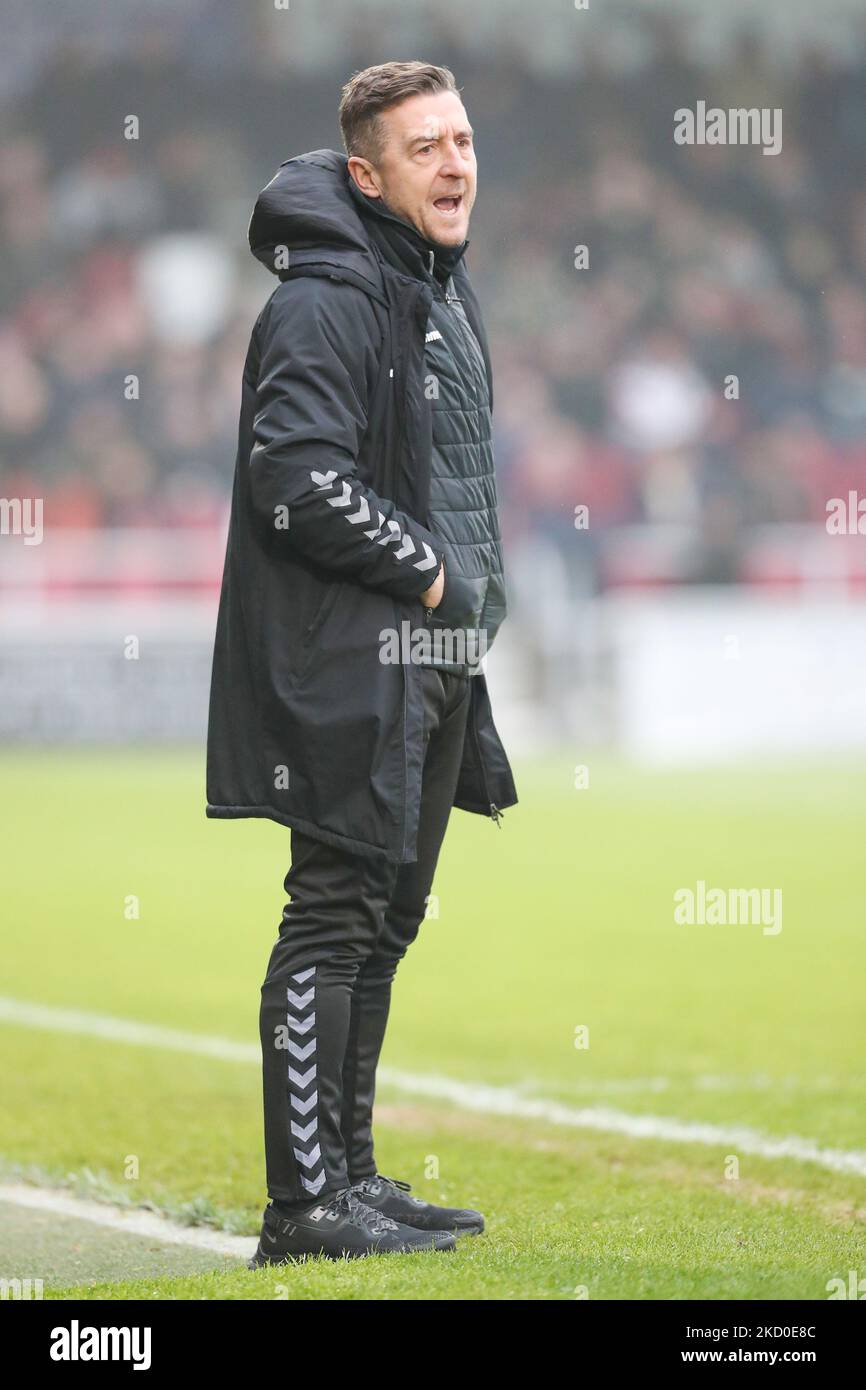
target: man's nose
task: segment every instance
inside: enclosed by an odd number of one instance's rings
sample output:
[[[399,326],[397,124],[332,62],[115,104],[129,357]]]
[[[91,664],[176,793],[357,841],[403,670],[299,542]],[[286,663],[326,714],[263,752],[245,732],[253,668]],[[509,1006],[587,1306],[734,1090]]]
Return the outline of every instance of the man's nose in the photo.
[[[454,139],[441,141],[440,147],[442,156],[439,173],[445,176],[464,177],[465,171],[458,147]]]

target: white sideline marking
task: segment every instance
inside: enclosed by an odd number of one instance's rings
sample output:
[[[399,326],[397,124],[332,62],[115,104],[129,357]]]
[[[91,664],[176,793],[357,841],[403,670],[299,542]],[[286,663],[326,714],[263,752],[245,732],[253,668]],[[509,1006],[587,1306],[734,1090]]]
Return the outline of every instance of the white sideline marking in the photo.
[[[128,1209],[111,1204],[79,1198],[64,1192],[22,1184],[0,1184],[0,1201],[82,1220],[128,1234],[177,1245],[191,1246],[217,1254],[246,1260],[252,1256],[256,1247],[256,1238],[234,1236],[200,1227],[186,1227],[156,1214],[137,1209]]]
[[[601,1106],[579,1109],[558,1102],[528,1097],[512,1088],[454,1081],[444,1077],[396,1072],[390,1069],[381,1077],[387,1084],[415,1095],[447,1100],[457,1107],[481,1113],[504,1115],[514,1118],[535,1119],[554,1125],[623,1134],[633,1138],[705,1144],[724,1148],[725,1152],[748,1153],[765,1158],[790,1158],[813,1163],[831,1170],[866,1177],[866,1151],[823,1148],[811,1139],[794,1135],[776,1138],[746,1126],[712,1124],[652,1115],[637,1115]]]
[[[130,1044],[208,1056],[222,1060],[259,1063],[261,1059],[260,1047],[215,1037],[191,1033],[90,1012],[44,1005],[0,996],[0,1021],[21,1024],[31,1027],[82,1036],[92,1036]]]
[[[815,1164],[832,1171],[866,1177],[866,1151],[825,1148],[809,1138],[794,1135],[774,1137],[745,1126],[711,1124],[653,1115],[636,1115],[603,1106],[577,1108],[555,1101],[531,1096],[519,1088],[458,1081],[447,1077],[380,1067],[380,1083],[415,1096],[446,1100],[459,1109],[514,1118],[539,1120],[552,1125],[621,1134],[634,1138],[710,1145],[767,1158],[789,1158]],[[89,1012],[42,1005],[0,996],[0,1020],[32,1027],[214,1057],[224,1060],[260,1064],[260,1047],[217,1037],[185,1032]]]
[[[794,1092],[801,1094],[817,1091],[863,1090],[866,1085],[866,1076],[850,1074],[844,1077],[826,1074],[805,1078],[794,1076],[772,1076],[766,1073],[721,1075],[707,1074],[620,1078],[593,1078],[556,1082],[528,1079],[516,1084],[515,1090],[537,1096],[547,1093],[563,1097],[595,1094],[609,1096],[613,1093],[659,1093],[667,1091],[734,1092]]]

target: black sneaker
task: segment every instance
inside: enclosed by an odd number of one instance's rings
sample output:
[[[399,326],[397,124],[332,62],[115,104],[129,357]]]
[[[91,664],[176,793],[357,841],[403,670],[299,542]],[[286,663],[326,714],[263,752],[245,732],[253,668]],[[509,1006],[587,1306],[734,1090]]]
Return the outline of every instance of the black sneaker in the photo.
[[[353,1185],[367,1205],[407,1226],[426,1231],[450,1231],[457,1235],[480,1234],[484,1229],[484,1217],[476,1210],[440,1207],[409,1195],[411,1191],[410,1184],[378,1175]]]
[[[250,1269],[285,1263],[307,1256],[322,1256],[333,1259],[352,1258],[385,1253],[411,1253],[423,1250],[453,1250],[456,1244],[454,1236],[441,1229],[427,1228],[422,1231],[400,1223],[366,1204],[358,1195],[357,1187],[348,1187],[327,1198],[319,1204],[277,1210],[270,1204],[264,1212],[262,1229],[256,1253],[248,1263]]]

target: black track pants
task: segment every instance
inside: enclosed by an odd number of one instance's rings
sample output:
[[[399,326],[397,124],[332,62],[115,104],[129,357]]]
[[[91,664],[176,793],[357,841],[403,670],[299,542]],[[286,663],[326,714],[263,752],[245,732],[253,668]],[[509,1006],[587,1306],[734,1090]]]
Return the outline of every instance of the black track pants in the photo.
[[[289,896],[262,990],[260,1019],[267,1182],[269,1196],[284,1202],[306,1201],[374,1174],[372,1119],[376,1070],[386,1027],[394,972],[423,921],[460,769],[470,692],[469,679],[424,668],[425,746],[417,862],[398,866],[335,849],[294,830],[291,834],[292,864],[284,883]]]

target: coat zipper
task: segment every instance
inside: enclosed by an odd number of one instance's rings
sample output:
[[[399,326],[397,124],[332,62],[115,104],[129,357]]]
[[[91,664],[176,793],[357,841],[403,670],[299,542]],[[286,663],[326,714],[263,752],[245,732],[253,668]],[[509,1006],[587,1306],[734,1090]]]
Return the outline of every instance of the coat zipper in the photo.
[[[501,829],[502,813],[495,803],[490,799],[489,786],[484,762],[480,747],[473,709],[471,723],[471,730],[480,772],[489,809],[488,814],[498,829]],[[461,302],[460,297],[450,293],[446,287],[444,295],[446,305],[450,306]],[[474,364],[474,345],[469,341],[462,323],[459,330],[465,342]],[[427,623],[432,619],[433,608],[426,608]],[[433,273],[434,252],[430,252],[430,273]],[[455,317],[460,318],[459,314]]]
[[[407,741],[408,681],[405,666],[403,666],[403,768],[404,777],[403,798],[403,821],[401,863],[406,850],[408,819],[408,764]],[[400,432],[409,452],[410,459],[414,460],[414,451],[412,447],[407,426],[404,397],[407,375],[404,355],[399,364],[402,369],[400,375],[394,377],[395,399],[397,403]],[[395,476],[393,500],[399,506],[399,499],[396,495],[396,478]],[[396,345],[392,342],[391,349],[393,354]],[[431,252],[431,267],[434,253]]]

